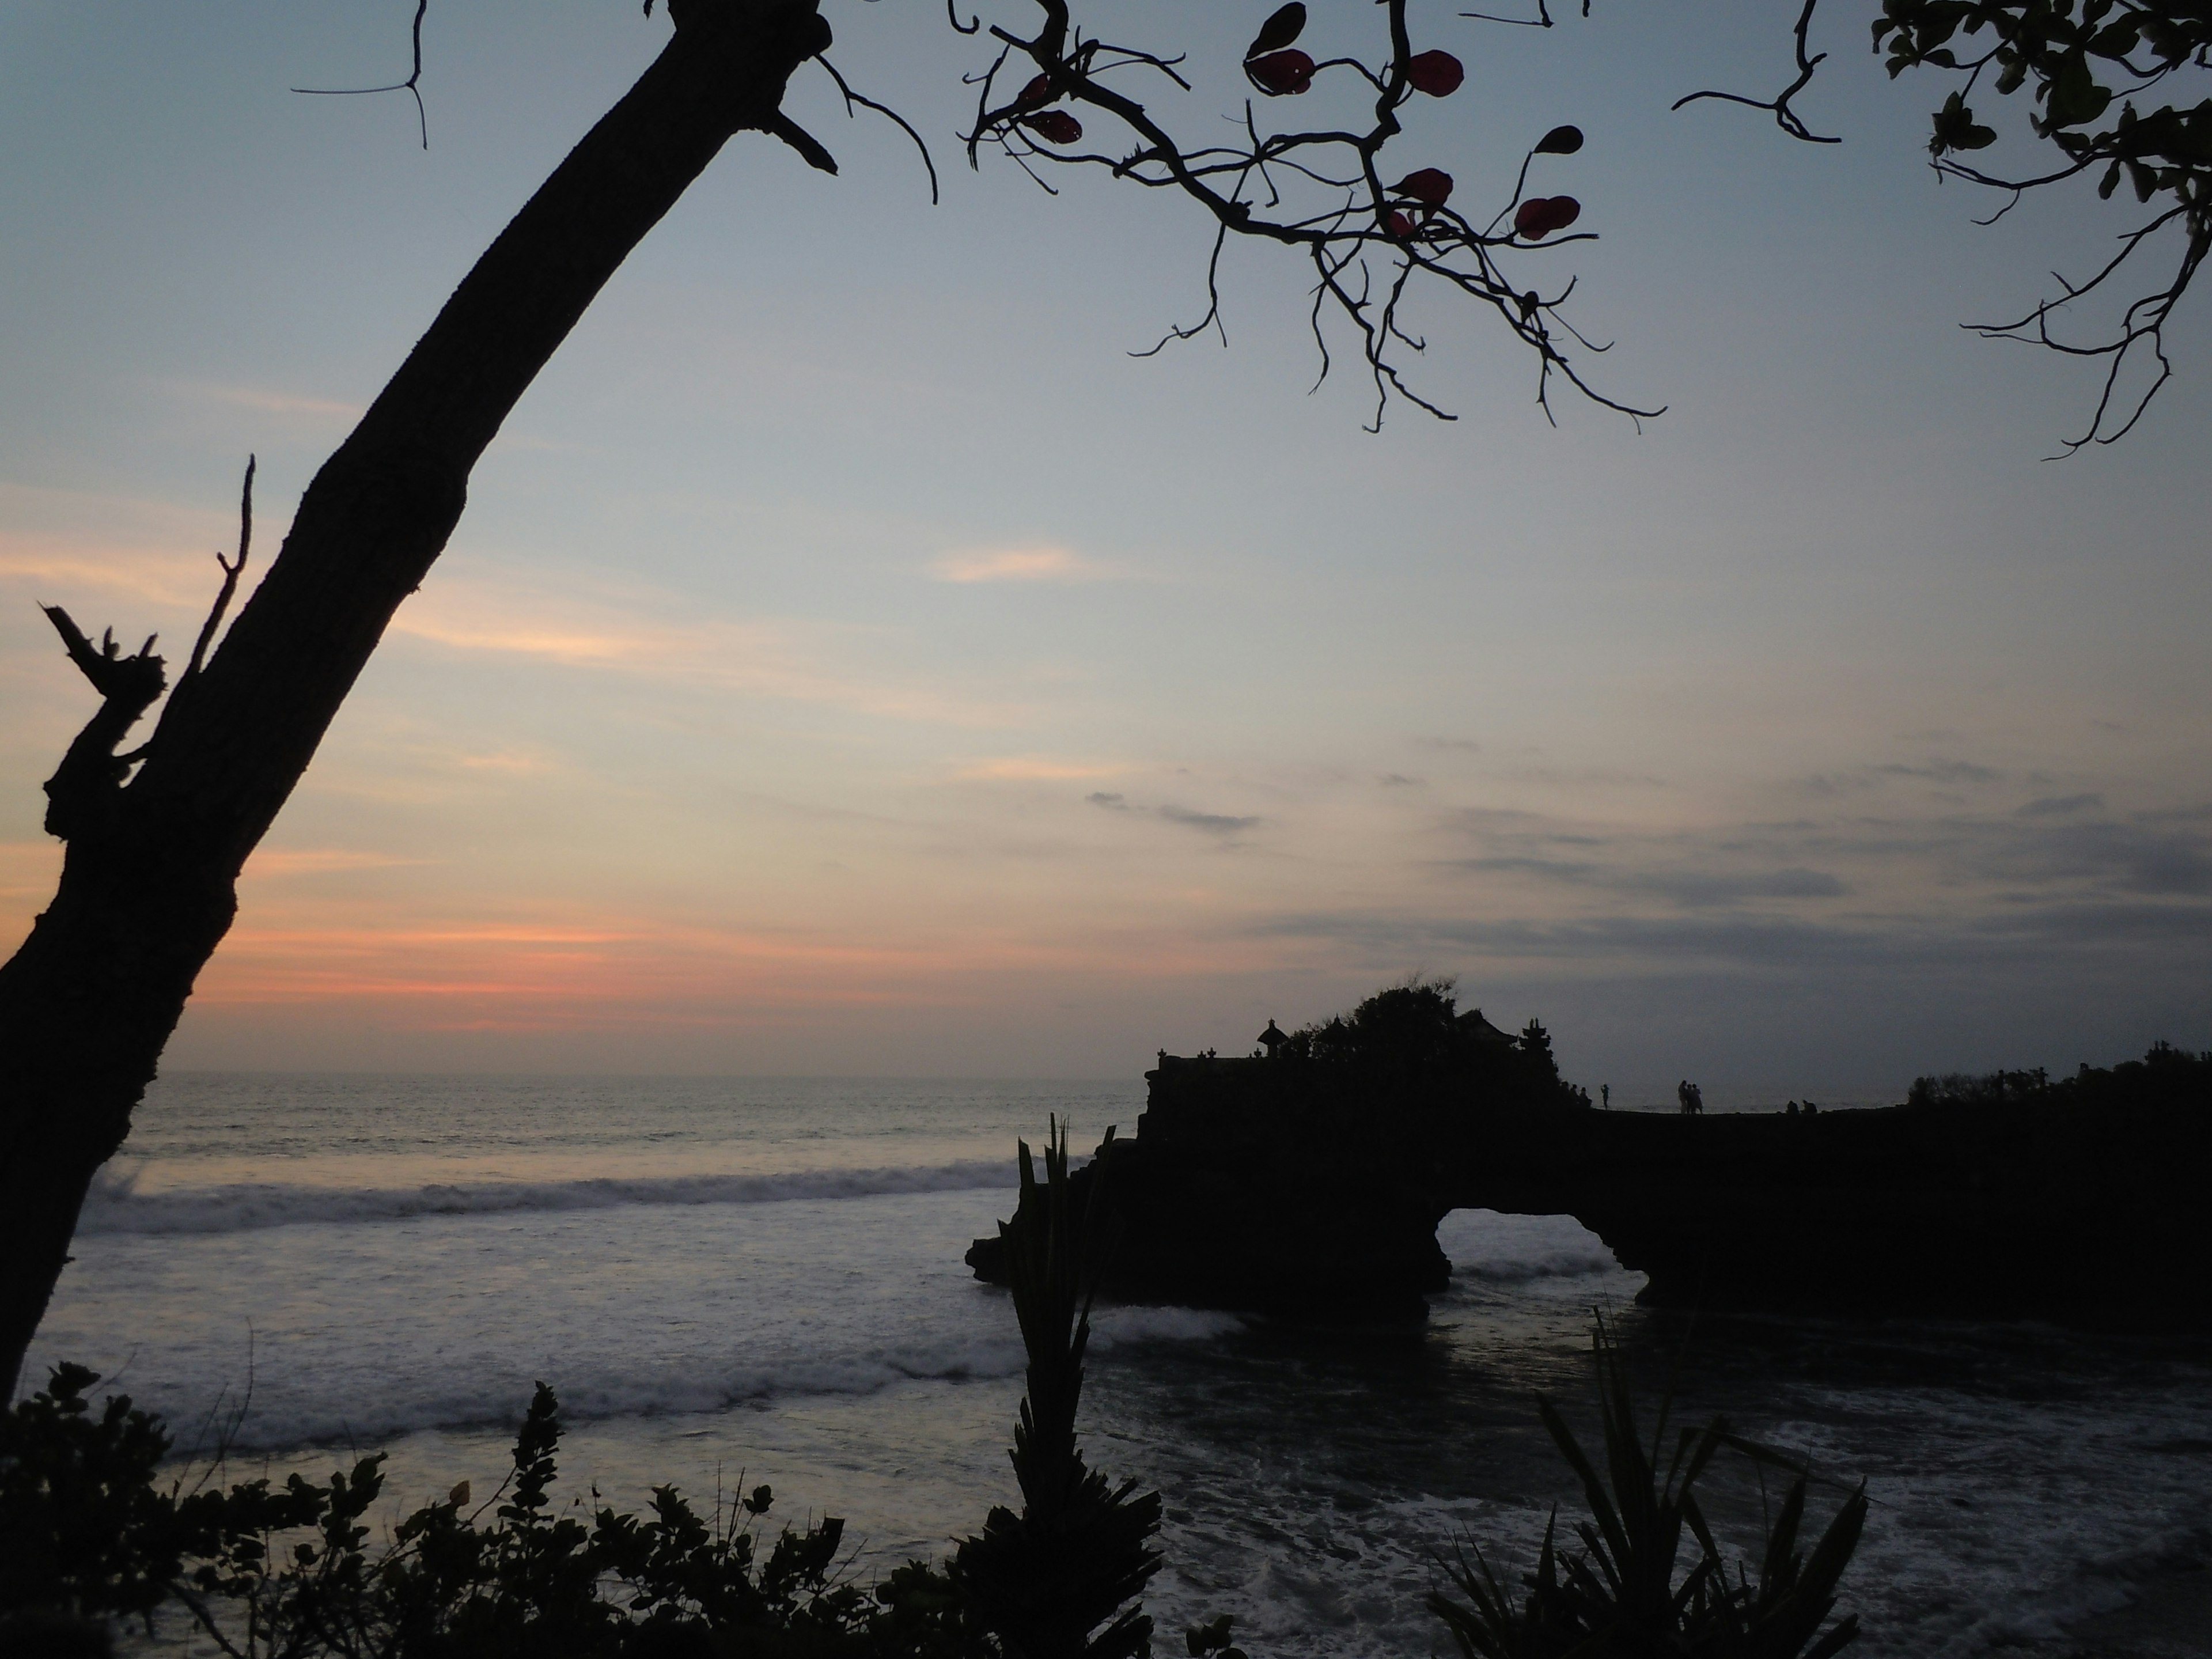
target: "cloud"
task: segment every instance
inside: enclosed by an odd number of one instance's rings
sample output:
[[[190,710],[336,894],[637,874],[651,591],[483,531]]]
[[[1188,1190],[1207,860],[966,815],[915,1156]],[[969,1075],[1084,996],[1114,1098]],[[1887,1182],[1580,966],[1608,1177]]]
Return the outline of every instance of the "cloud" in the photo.
[[[1119,765],[1056,760],[1037,757],[1008,757],[969,763],[954,775],[963,781],[1066,781],[1107,777],[1127,769]]]
[[[1425,786],[1426,781],[1424,778],[1392,772],[1382,775],[1377,780],[1380,786],[1390,788],[1417,787]]]
[[[366,405],[342,401],[310,397],[268,387],[179,381],[173,389],[186,395],[273,414],[313,416],[331,420],[356,420],[365,412]]]
[[[1113,580],[1123,573],[1057,546],[950,553],[933,562],[928,569],[937,580],[963,584],[996,581],[1045,581],[1077,582]]]
[[[1601,964],[1613,969],[1671,976],[1688,967],[1752,974],[1851,969],[1885,973],[1996,971],[2016,964],[2025,949],[2080,961],[2119,951],[2212,966],[2212,905],[2061,905],[1989,915],[1932,920],[1917,915],[1863,916],[1829,922],[1767,916],[1597,917],[1567,920],[1498,920],[1390,911],[1284,914],[1253,924],[1260,936],[1319,939],[1359,947],[1378,960],[1396,961],[1458,952],[1489,959]]]
[[[243,873],[248,878],[328,873],[426,865],[434,861],[377,853],[340,849],[281,849],[262,847],[252,854]]]
[[[1865,765],[1838,772],[1813,775],[1801,781],[1801,787],[1817,795],[1829,796],[1877,787],[1896,779],[1918,780],[1948,787],[1982,787],[2003,781],[2007,775],[2001,770],[1964,760],[1938,758],[1918,763],[1893,763]]]
[[[554,769],[555,763],[544,754],[528,750],[510,749],[498,751],[477,754],[462,753],[453,756],[453,764],[466,770],[524,775],[542,774]]]
[[[1960,862],[1987,879],[2048,885],[2075,882],[2140,895],[2199,895],[2212,893],[2212,836],[2198,827],[2157,827],[2142,821],[2097,820],[2022,823],[2014,818],[2010,823],[1960,827],[1965,834]]]
[[[96,636],[108,621],[94,613],[99,606],[119,607],[133,614],[149,605],[193,617],[204,616],[222,580],[211,555],[222,532],[208,533],[204,525],[178,526],[173,539],[156,539],[160,532],[128,542],[76,535],[0,531],[0,582],[41,603],[61,605]],[[246,574],[248,592],[259,577],[258,567]],[[147,617],[147,629],[159,622],[176,625],[172,618]],[[228,537],[234,548],[237,526],[232,521]],[[130,633],[131,624],[118,624],[118,636]],[[135,649],[143,630],[130,644]]]
[[[1476,872],[1526,873],[1559,883],[1621,893],[1649,895],[1685,908],[1708,908],[1764,898],[1795,899],[1837,897],[1849,890],[1840,880],[1828,872],[1800,866],[1763,869],[1644,869],[1611,867],[1588,860],[1557,860],[1519,854],[1459,860],[1456,867]]]
[[[1164,805],[1157,809],[1158,816],[1168,821],[1212,834],[1224,836],[1236,835],[1257,826],[1262,820],[1256,817],[1231,816],[1203,812],[1174,805]]]
[[[1698,912],[1732,912],[1747,919],[1878,922],[1881,927],[2018,926],[2022,916],[2065,908],[2109,916],[2120,908],[2166,902],[2192,918],[2212,892],[2212,813],[2178,805],[2130,814],[2111,812],[2100,794],[2088,793],[2031,801],[2027,808],[1854,813],[1660,830],[1622,829],[1507,811],[1464,811],[1443,820],[1443,828],[1472,846],[1467,854],[1431,866],[1453,874],[1524,878],[1559,891],[1526,890],[1516,896],[1519,908],[1543,912],[1562,925],[1639,920],[1659,925]],[[1493,902],[1517,902],[1513,888],[1492,883],[1486,896]],[[1850,917],[1835,915],[1833,901],[1852,900]],[[1832,907],[1808,915],[1805,905]]]
[[[1227,839],[1258,826],[1263,819],[1254,816],[1237,816],[1200,811],[1177,805],[1169,804],[1149,809],[1150,814],[1170,823]],[[1087,803],[1104,810],[1127,813],[1133,810],[1121,793],[1099,791],[1085,796]]]
[[[674,596],[642,591],[608,594],[556,589],[519,574],[505,580],[441,577],[399,610],[390,632],[453,650],[522,657],[566,668],[686,684],[748,696],[830,705],[868,715],[969,727],[1016,726],[1033,719],[1033,709],[1016,701],[973,697],[918,675],[900,680],[875,666],[848,667],[843,660],[860,654],[879,660],[885,631],[783,619],[671,617],[685,608]]]
[[[2002,781],[2005,774],[1998,770],[1966,761],[1937,759],[1920,765],[1890,763],[1871,769],[1881,775],[1923,779],[1948,785],[1994,783]]]
[[[2060,797],[2048,797],[2033,800],[2016,809],[2017,816],[2040,817],[2069,814],[2102,807],[2106,799],[2101,793],[2086,793]]]

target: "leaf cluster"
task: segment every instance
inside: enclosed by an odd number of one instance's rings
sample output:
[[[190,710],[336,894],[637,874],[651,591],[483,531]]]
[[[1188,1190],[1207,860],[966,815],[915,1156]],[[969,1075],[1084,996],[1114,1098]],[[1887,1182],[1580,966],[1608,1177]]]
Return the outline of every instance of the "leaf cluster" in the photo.
[[[2068,447],[2115,440],[2130,429],[2172,372],[2162,347],[2164,323],[2212,246],[2212,97],[2189,103],[2180,77],[2212,67],[2212,10],[2200,0],[1885,0],[1872,36],[1893,76],[1922,65],[1960,72],[1968,78],[1935,113],[1929,149],[1938,172],[2014,194],[2095,173],[2100,198],[2110,198],[2124,181],[2140,204],[2156,204],[2154,216],[2122,237],[2119,253],[2084,282],[2060,281],[2063,294],[2012,322],[1974,325],[1985,335],[2026,338],[2068,354],[2109,360],[2104,390],[2088,430]],[[2055,311],[2101,289],[2153,235],[2170,226],[2179,231],[2182,249],[2168,283],[2126,303],[2118,325],[2106,337],[2080,344],[2052,334]],[[2030,89],[2030,127],[2064,158],[2054,170],[2021,178],[1992,174],[1959,158],[1996,144],[1998,131],[1978,120],[1968,99],[1985,77],[2001,97]],[[2156,379],[2123,416],[2113,405],[2122,367],[2139,346],[2158,363]]]
[[[1856,1548],[1868,1510],[1863,1488],[1847,1498],[1808,1552],[1803,1547],[1808,1472],[1784,1455],[1732,1434],[1724,1418],[1680,1433],[1662,1465],[1668,1413],[1663,1402],[1648,1447],[1640,1435],[1626,1359],[1601,1319],[1594,1334],[1604,1452],[1602,1470],[1589,1458],[1553,1402],[1539,1400],[1543,1423],[1582,1486],[1591,1516],[1575,1528],[1581,1551],[1564,1555],[1556,1543],[1556,1513],[1546,1528],[1536,1567],[1519,1596],[1480,1554],[1460,1554],[1445,1570],[1464,1601],[1439,1590],[1427,1601],[1465,1659],[1602,1659],[1662,1653],[1711,1659],[1830,1659],[1858,1637],[1855,1614],[1830,1623],[1840,1579]],[[1759,1468],[1781,1468],[1792,1476],[1778,1511],[1766,1516],[1755,1579],[1739,1562],[1733,1572],[1697,1495],[1698,1485],[1723,1448],[1746,1454]],[[1688,1542],[1688,1570],[1677,1575]]]

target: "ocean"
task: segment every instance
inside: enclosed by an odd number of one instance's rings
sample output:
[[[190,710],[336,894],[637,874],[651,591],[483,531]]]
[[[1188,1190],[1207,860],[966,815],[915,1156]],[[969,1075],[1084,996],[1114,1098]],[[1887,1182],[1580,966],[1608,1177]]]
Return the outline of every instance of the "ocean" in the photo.
[[[536,1380],[557,1390],[567,1421],[560,1488],[636,1509],[664,1482],[702,1498],[769,1483],[780,1518],[842,1516],[860,1577],[948,1548],[1015,1493],[1006,1456],[1024,1358],[1006,1293],[974,1282],[961,1254],[1012,1207],[1016,1137],[1040,1144],[1056,1115],[1085,1148],[1111,1124],[1134,1132],[1143,1084],[184,1074],[162,1079],[87,1206],[69,1267],[25,1370],[27,1387],[71,1358],[170,1420],[182,1453],[228,1437],[231,1477],[330,1469],[372,1448],[389,1453],[386,1522],[466,1479],[489,1491]],[[1812,1460],[1818,1517],[1863,1479],[1872,1513],[1841,1603],[1862,1617],[1864,1656],[1972,1655],[2057,1634],[2064,1621],[2125,1603],[2136,1583],[2212,1554],[2212,1342],[2088,1335],[2025,1324],[1683,1317],[1635,1309],[1639,1283],[1573,1219],[1455,1212],[1439,1231],[1455,1275],[1424,1329],[1383,1334],[1168,1307],[1101,1309],[1081,1420],[1091,1465],[1164,1494],[1167,1564],[1147,1599],[1170,1653],[1186,1624],[1226,1612],[1253,1656],[1405,1656],[1449,1649],[1421,1602],[1455,1547],[1525,1566],[1556,1504],[1565,1528],[1580,1504],[1532,1406],[1543,1390],[1595,1439],[1588,1345],[1593,1310],[1605,1310],[1657,1395],[1671,1376],[1678,1421],[1726,1413],[1736,1431]],[[1747,1474],[1719,1510],[1741,1536],[1759,1503]],[[171,1616],[155,1646],[190,1652],[183,1620]]]

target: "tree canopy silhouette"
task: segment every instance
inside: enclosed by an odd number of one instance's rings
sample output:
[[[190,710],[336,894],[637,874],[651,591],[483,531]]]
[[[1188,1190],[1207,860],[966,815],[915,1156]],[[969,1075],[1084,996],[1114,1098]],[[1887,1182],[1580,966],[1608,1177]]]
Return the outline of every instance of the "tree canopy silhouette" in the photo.
[[[51,1296],[93,1173],[116,1151],[198,975],[231,925],[239,872],[287,799],[400,603],[422,582],[463,512],[471,471],[520,397],[617,267],[736,133],[767,133],[827,173],[836,160],[783,109],[788,80],[833,44],[817,0],[668,0],[672,39],[634,87],[579,143],[475,264],[362,419],[307,486],[282,550],[222,634],[251,543],[251,468],[237,552],[189,661],[172,689],[153,639],[127,655],[108,631],[98,647],[61,605],[47,614],[101,702],[46,785],[48,830],[69,843],[57,895],[0,975],[0,1048],[9,1058],[0,1113],[0,1373],[12,1379]],[[1393,398],[1450,417],[1408,369],[1422,349],[1403,308],[1416,291],[1474,306],[1529,354],[1540,404],[1560,385],[1633,419],[1654,413],[1601,390],[1584,372],[1594,347],[1570,323],[1560,251],[1593,236],[1575,197],[1545,193],[1583,138],[1571,124],[1530,134],[1510,192],[1472,201],[1430,144],[1431,106],[1460,94],[1468,75],[1452,38],[1473,27],[1555,25],[1544,0],[1517,18],[1412,8],[1410,0],[1356,6],[1364,48],[1318,59],[1306,50],[1307,8],[1296,0],[1261,16],[1240,64],[1250,95],[1225,130],[1194,92],[1178,44],[1087,33],[1067,0],[996,0],[988,17],[949,0],[949,27],[975,43],[967,156],[1002,155],[1050,189],[1054,168],[1083,167],[1195,204],[1212,229],[1206,311],[1160,343],[1218,325],[1220,254],[1232,236],[1277,245],[1307,263],[1322,373],[1348,340],[1373,386],[1377,423]],[[2185,110],[2172,92],[2207,64],[2208,15],[2200,0],[1886,0],[1874,30],[1894,70],[1926,64],[1967,77],[1934,118],[1938,171],[2017,193],[2094,173],[2107,196],[2124,180],[2152,210],[2108,267],[1997,331],[2112,360],[2103,401],[2084,440],[2117,436],[2141,415],[2114,402],[2130,354],[2148,349],[2165,372],[2162,331],[2211,238],[2212,100]],[[2063,158],[2048,172],[2008,180],[1960,160],[1994,141],[1966,101],[1987,76],[1999,95],[2032,88],[2033,131]],[[2113,338],[2072,342],[2055,328],[2057,307],[2096,294],[2163,236],[2183,246],[2173,280],[2128,307]],[[1807,0],[1796,22],[1798,78],[1773,100],[1711,94],[1767,109],[1796,137],[1814,137],[1792,106],[1821,60],[1808,46],[1820,0]],[[1349,125],[1282,124],[1316,87],[1352,89],[1361,116]],[[416,0],[415,74],[386,89],[420,97],[422,0]],[[125,750],[128,733],[161,702],[151,737]],[[839,81],[854,104],[892,111]]]

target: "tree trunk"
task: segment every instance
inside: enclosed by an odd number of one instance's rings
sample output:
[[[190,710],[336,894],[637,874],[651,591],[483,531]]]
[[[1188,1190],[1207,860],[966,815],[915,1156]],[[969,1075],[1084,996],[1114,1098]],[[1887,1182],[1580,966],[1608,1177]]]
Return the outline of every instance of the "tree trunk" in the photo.
[[[70,842],[57,897],[0,975],[0,1376],[12,1385],[60,1272],[92,1176],[117,1149],[199,973],[233,920],[236,876],[292,790],[401,600],[418,586],[461,515],[471,470],[520,396],[620,264],[738,130],[774,130],[823,165],[827,158],[778,112],[789,74],[830,43],[814,0],[673,0],[674,38],[635,86],[586,136],[483,256],[356,428],[305,491],[283,549],[213,657],[177,684],[133,779],[113,747],[161,687],[160,659],[96,654],[60,612],[54,620],[106,702],[49,785],[48,830]]]

